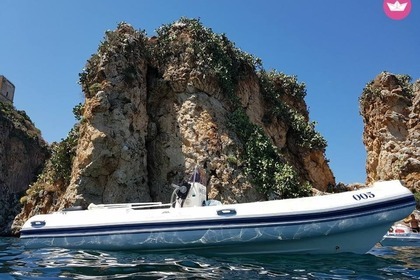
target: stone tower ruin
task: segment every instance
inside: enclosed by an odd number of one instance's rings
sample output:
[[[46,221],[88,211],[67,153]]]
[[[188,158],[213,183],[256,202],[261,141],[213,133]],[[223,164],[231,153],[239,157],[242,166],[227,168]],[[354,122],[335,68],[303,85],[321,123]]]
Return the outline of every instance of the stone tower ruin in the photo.
[[[2,75],[0,75],[0,101],[3,102],[13,103],[15,88],[15,87],[7,78]]]

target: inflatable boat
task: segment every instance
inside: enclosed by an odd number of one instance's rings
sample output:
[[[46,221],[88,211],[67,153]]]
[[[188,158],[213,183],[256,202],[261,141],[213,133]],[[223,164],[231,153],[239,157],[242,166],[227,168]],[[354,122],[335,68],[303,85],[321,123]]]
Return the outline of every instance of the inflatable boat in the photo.
[[[394,247],[398,246],[409,247],[420,247],[420,232],[414,231],[408,226],[403,223],[403,221],[400,221],[392,226],[384,236],[380,243],[383,246],[387,246]],[[420,211],[414,211],[418,217]]]
[[[197,252],[221,255],[297,253],[325,254],[346,252],[366,253],[378,242],[395,222],[402,219],[412,212],[415,206],[413,194],[398,181],[377,182],[372,187],[341,193],[301,198],[234,204],[222,204],[218,201],[206,200],[206,187],[199,182],[192,181],[181,186],[173,185],[175,189],[170,203],[164,204],[159,202],[91,205],[86,210],[74,209],[66,209],[53,213],[33,216],[22,226],[20,239],[29,247],[58,247],[79,249],[118,250],[134,250],[142,252],[167,252],[174,251]]]

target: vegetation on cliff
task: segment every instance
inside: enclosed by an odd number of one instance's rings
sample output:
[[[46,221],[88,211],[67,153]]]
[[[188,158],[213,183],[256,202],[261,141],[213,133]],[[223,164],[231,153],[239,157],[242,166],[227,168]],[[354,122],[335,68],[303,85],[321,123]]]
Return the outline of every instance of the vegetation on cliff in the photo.
[[[35,201],[42,200],[44,195],[48,195],[50,200],[49,203],[52,204],[53,200],[57,201],[64,192],[70,181],[73,161],[75,156],[78,138],[78,123],[71,130],[66,137],[59,142],[55,142],[51,144],[51,155],[46,161],[44,169],[38,176],[36,181],[32,184],[29,187],[26,191],[26,195],[21,197],[20,201],[23,205],[28,201]]]
[[[377,98],[381,98],[381,94],[382,90],[393,90],[398,89],[398,92],[407,97],[412,99],[414,92],[414,85],[412,82],[412,77],[406,74],[397,74],[395,75],[387,71],[384,71],[377,76],[382,78],[377,78],[373,80],[366,84],[359,99],[360,111],[363,115],[363,110],[369,103],[372,99]],[[396,77],[390,79],[386,77]]]
[[[216,76],[224,94],[234,105],[239,103],[237,96],[235,96],[235,88],[239,80],[247,73],[261,67],[261,60],[235,47],[234,43],[228,40],[225,34],[216,34],[209,28],[204,27],[198,19],[192,19],[183,18],[171,24],[164,25],[157,29],[158,39],[157,45],[150,48],[150,53],[154,63],[159,68],[163,68],[168,66],[168,64],[177,64],[173,59],[182,56],[191,56],[188,60],[191,64],[190,67],[196,71]],[[188,37],[184,36],[188,33]]]
[[[315,130],[316,121],[309,122],[308,112],[304,109],[299,111],[291,105],[304,104],[304,98],[306,95],[305,83],[299,83],[296,76],[289,76],[274,70],[269,72],[264,71],[260,71],[259,76],[263,95],[272,106],[269,114],[279,117],[290,125],[295,140],[300,147],[310,149],[325,150],[327,143],[320,133]],[[287,100],[293,100],[292,104],[288,104]]]
[[[12,126],[18,130],[16,131],[21,131],[25,134],[28,139],[39,139],[41,135],[40,129],[37,129],[32,121],[28,116],[25,111],[21,110],[16,110],[12,104],[3,102],[0,102],[0,116],[10,121],[14,125]]]

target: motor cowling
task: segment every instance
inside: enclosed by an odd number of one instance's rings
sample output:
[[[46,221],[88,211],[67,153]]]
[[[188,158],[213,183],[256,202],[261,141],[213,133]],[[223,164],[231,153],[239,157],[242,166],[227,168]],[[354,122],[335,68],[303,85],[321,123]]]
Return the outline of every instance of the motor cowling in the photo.
[[[184,202],[183,207],[200,207],[204,205],[205,205],[206,197],[206,187],[200,183],[196,182],[193,182],[186,198]]]

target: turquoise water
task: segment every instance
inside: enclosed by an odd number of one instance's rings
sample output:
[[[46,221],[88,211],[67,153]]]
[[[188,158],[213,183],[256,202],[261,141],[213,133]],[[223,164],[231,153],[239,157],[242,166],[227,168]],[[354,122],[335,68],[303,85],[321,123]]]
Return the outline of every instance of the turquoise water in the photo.
[[[250,279],[416,279],[420,279],[420,248],[386,248],[378,246],[365,255],[348,254],[328,255],[274,255],[254,257],[215,257],[202,255],[180,254],[143,254],[139,252],[115,252],[72,250],[55,248],[27,250],[22,245],[18,238],[0,238],[0,279]]]

